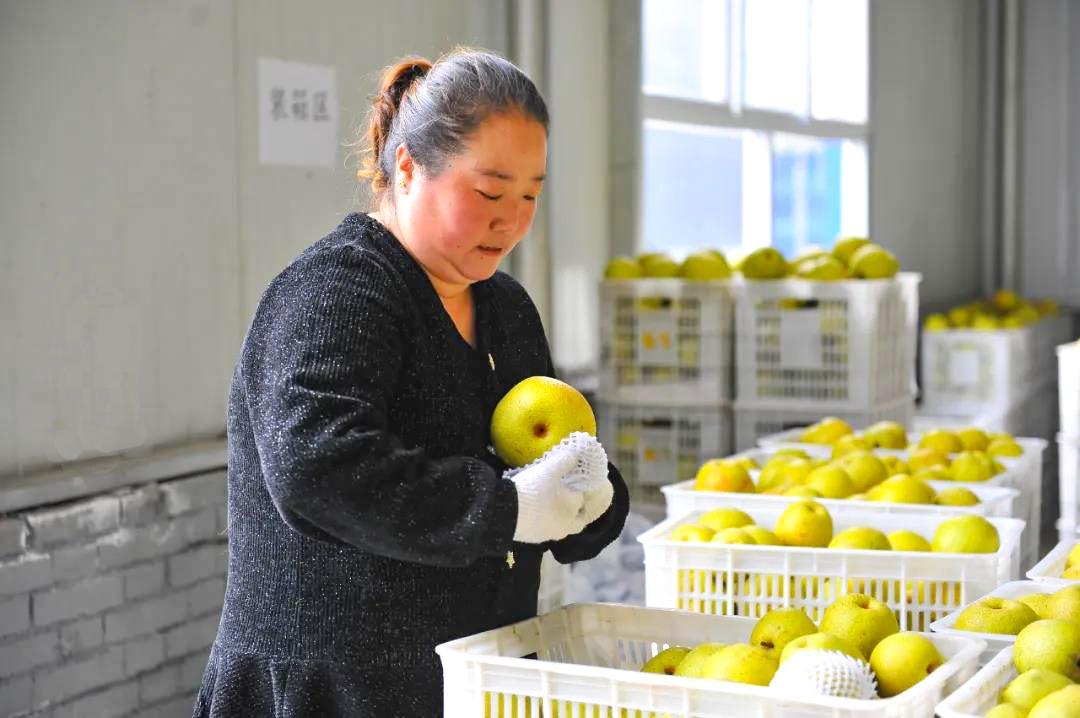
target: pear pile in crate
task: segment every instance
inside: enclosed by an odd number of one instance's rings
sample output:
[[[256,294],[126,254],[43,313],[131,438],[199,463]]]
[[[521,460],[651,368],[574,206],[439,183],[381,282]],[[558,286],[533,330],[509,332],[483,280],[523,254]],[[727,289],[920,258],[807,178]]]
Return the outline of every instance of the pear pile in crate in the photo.
[[[811,547],[850,550],[879,550],[958,553],[995,553],[1000,547],[1000,538],[996,527],[982,516],[966,515],[952,517],[939,524],[930,541],[913,529],[896,530],[889,535],[869,526],[848,527],[834,534],[834,523],[827,509],[816,501],[802,500],[791,504],[783,511],[772,529],[756,525],[752,517],[739,509],[724,507],[711,510],[703,514],[695,522],[678,525],[669,535],[671,541],[774,546]]]
[[[1080,627],[1080,583],[1063,587],[1052,593],[1033,593],[1013,599],[991,596],[983,598],[966,607],[957,618],[954,628],[973,632],[1010,635],[1018,635],[1029,625],[1040,620],[1050,619],[1068,621]]]
[[[891,421],[878,422],[857,433],[847,422],[835,417],[826,417],[816,423],[805,428],[797,439],[801,443],[833,446],[835,452],[842,452],[853,448],[868,449],[878,448],[903,450],[910,448],[906,431],[902,425]],[[994,457],[1015,457],[1023,455],[1023,449],[1012,435],[1004,432],[989,432],[977,427],[965,427],[954,429],[933,429],[922,434],[915,449],[931,449],[946,456],[965,451],[983,452]]]
[[[989,298],[954,307],[946,313],[936,313],[928,315],[924,321],[924,330],[932,332],[955,330],[994,331],[1002,329],[1013,329],[1028,326],[1059,313],[1058,304],[1052,299],[1028,300],[1021,297],[1011,290],[999,290]]]
[[[830,281],[852,279],[881,279],[894,277],[900,269],[898,260],[892,253],[862,237],[839,238],[831,252],[815,246],[809,247],[790,260],[774,247],[764,247],[751,251],[731,265],[724,254],[715,249],[705,249],[691,254],[680,263],[665,253],[651,252],[632,257],[616,256],[605,266],[604,277],[610,280],[624,280],[679,277],[692,280],[713,280],[729,278],[733,272],[752,280],[799,278],[821,281]]]
[[[1080,581],[1080,541],[1072,547],[1067,556],[1064,569],[1062,573],[1061,578]]]
[[[661,651],[642,666],[644,672],[710,680],[729,681],[777,688],[787,696],[805,695],[869,699],[895,696],[917,684],[945,662],[935,644],[923,634],[900,631],[895,615],[884,603],[864,594],[852,593],[842,597],[825,610],[820,625],[816,625],[801,608],[784,608],[770,611],[755,624],[747,643],[726,644],[707,642],[694,646],[672,646]]]
[[[1066,587],[1053,594],[1036,594],[1044,600],[1038,604],[1037,619],[1030,621],[1018,630],[1013,650],[1013,664],[1019,675],[1006,685],[998,697],[999,703],[987,714],[987,718],[1063,718],[1080,717],[1080,687],[1075,683],[1080,680],[1080,585]],[[1015,615],[1012,620],[1018,623],[1021,619]]]

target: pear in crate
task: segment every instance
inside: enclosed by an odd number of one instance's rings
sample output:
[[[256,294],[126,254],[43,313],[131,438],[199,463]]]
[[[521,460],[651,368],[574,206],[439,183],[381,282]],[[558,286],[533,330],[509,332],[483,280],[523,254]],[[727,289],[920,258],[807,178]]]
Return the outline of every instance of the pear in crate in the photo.
[[[1012,705],[1019,709],[1025,714],[1030,711],[1039,700],[1048,695],[1069,685],[1073,685],[1073,681],[1061,674],[1053,671],[1038,668],[1026,671],[1011,681],[1002,692],[1000,698],[1002,702]]]
[[[867,658],[872,655],[873,650],[881,640],[899,631],[899,626],[895,615],[887,605],[865,594],[851,593],[839,598],[825,611],[820,624],[820,631],[843,638]]]
[[[756,540],[742,528],[726,528],[715,533],[710,543],[725,544],[748,545],[756,545]]]
[[[831,464],[812,470],[807,477],[805,485],[821,494],[824,498],[835,499],[840,499],[849,497],[857,492],[855,484],[847,472],[840,466],[836,464]]]
[[[669,539],[673,541],[690,542],[707,542],[711,541],[715,533],[713,529],[696,524],[683,524],[675,528],[669,535]]]
[[[996,597],[987,597],[975,602],[964,609],[956,619],[955,629],[983,633],[1017,635],[1024,628],[1038,619],[1038,614],[1023,602]]]
[[[1036,703],[1028,714],[1026,718],[1080,718],[1080,686],[1072,685],[1060,689],[1049,694]]]
[[[868,700],[878,697],[876,680],[868,663],[860,658],[856,658],[839,651],[805,650],[797,653],[779,667],[769,686],[786,695],[805,695],[835,697]]]
[[[680,276],[686,279],[699,281],[718,280],[730,278],[732,272],[725,257],[717,251],[703,251],[691,254],[685,259],[680,268]]]
[[[839,438],[833,443],[831,457],[837,459],[849,453],[860,451],[870,451],[874,448],[870,441],[859,435],[851,434]]]
[[[689,677],[702,678],[709,657],[728,645],[716,642],[708,642],[697,645],[689,651],[678,665],[674,675],[682,677]]]
[[[741,527],[741,530],[751,536],[757,545],[783,545],[775,533],[764,527],[754,525]]]
[[[823,547],[827,546],[833,535],[833,522],[828,512],[822,505],[812,501],[799,501],[786,507],[778,519],[774,531],[777,536],[786,546]]]
[[[604,277],[610,280],[623,280],[638,279],[644,276],[640,264],[635,260],[631,258],[622,256],[616,256],[605,266]]]
[[[984,517],[975,515],[950,517],[938,525],[931,540],[932,551],[950,553],[996,553],[1000,547],[1000,538],[996,527]]]
[[[1077,542],[1070,550],[1066,558],[1066,567],[1071,567],[1080,564],[1080,542]]]
[[[969,489],[962,487],[950,487],[939,492],[935,500],[935,504],[943,506],[972,506],[980,503],[979,497]]]
[[[691,649],[687,647],[679,646],[672,646],[659,652],[645,663],[641,669],[642,672],[658,674],[674,675],[679,664],[687,655]]]
[[[767,686],[777,670],[778,661],[770,652],[758,647],[745,644],[732,644],[718,651],[707,660],[703,673],[703,677],[716,680],[726,680],[755,685]]]
[[[851,279],[851,273],[847,266],[835,258],[827,255],[823,255],[818,257],[806,260],[796,265],[794,275],[800,278],[818,281],[833,281]]]
[[[642,268],[644,276],[648,278],[667,278],[679,276],[680,265],[667,255],[662,253],[647,253],[639,256],[638,261]]]
[[[872,453],[865,451],[856,451],[844,455],[838,461],[840,467],[846,472],[853,482],[855,493],[863,493],[887,479],[890,474],[888,469],[883,461]]]
[[[753,482],[744,466],[735,462],[719,459],[711,459],[703,464],[699,469],[695,478],[694,489],[702,491],[712,491],[746,493],[753,493],[755,489]]]
[[[992,456],[1017,457],[1023,455],[1023,448],[1011,438],[998,438],[991,441],[986,450]]]
[[[986,459],[986,455],[971,451],[963,451],[956,456],[950,464],[949,469],[950,476],[954,481],[970,483],[983,482],[993,477],[993,468],[991,463]]]
[[[856,251],[869,244],[870,240],[866,237],[854,236],[838,238],[835,243],[832,252],[834,256],[845,264],[850,265],[852,257]]]
[[[878,550],[891,551],[891,545],[887,537],[881,532],[873,528],[856,526],[846,528],[835,535],[827,547],[831,549]]]
[[[924,481],[908,475],[899,474],[890,477],[867,492],[867,500],[874,501],[908,504],[932,504],[936,496],[934,489]]]
[[[897,551],[920,552],[929,552],[932,550],[929,542],[923,537],[914,531],[908,530],[898,530],[888,534],[888,540],[892,550]]]
[[[1052,618],[1048,612],[1048,605],[1051,594],[1039,593],[1032,593],[1018,598],[1017,600],[1030,607],[1036,614],[1040,618]]]
[[[932,641],[920,634],[911,632],[903,632],[887,636],[878,643],[871,653],[870,664],[877,679],[880,695],[886,698],[897,695],[919,683],[946,661]]]
[[[787,272],[787,262],[779,251],[771,247],[763,247],[753,251],[744,258],[741,263],[741,272],[746,279],[762,280],[783,278]]]
[[[1036,668],[1042,668],[1060,673],[1074,681],[1080,680],[1080,625],[1060,619],[1041,619],[1030,624],[1020,631],[1015,641],[1013,653],[1013,662],[1018,671],[1022,672]]]
[[[964,449],[963,443],[956,434],[947,430],[940,429],[928,431],[920,437],[918,448],[930,448],[935,450],[942,454],[946,455],[959,452]]]
[[[847,422],[835,417],[827,417],[808,427],[802,433],[799,438],[800,442],[816,444],[833,444],[843,436],[853,434],[853,429]]]
[[[818,632],[794,639],[785,646],[780,657],[781,665],[798,652],[804,650],[817,650],[838,651],[861,660],[865,660],[859,651],[847,641],[841,637],[822,632]]]
[[[817,633],[817,627],[802,608],[773,609],[757,622],[752,630],[749,641],[750,645],[759,647],[770,652],[778,662],[784,649],[794,639]]]
[[[966,427],[956,431],[956,434],[965,450],[972,450],[985,451],[989,445],[989,438],[985,431],[977,427]]]
[[[914,450],[909,456],[907,462],[910,471],[917,473],[925,469],[936,467],[948,468],[949,462],[947,455],[936,449],[928,447],[922,447]]]
[[[741,528],[755,524],[753,518],[742,510],[726,507],[713,509],[701,515],[698,519],[697,524],[710,528],[714,531],[719,531],[730,528]]]
[[[877,245],[871,243],[859,248],[851,257],[849,264],[852,273],[855,277],[865,279],[882,279],[894,277],[900,269],[899,261],[891,252]]]
[[[1051,595],[1046,604],[1046,611],[1049,618],[1053,618],[1071,621],[1080,624],[1080,584],[1074,584],[1062,588]]]
[[[938,332],[947,331],[952,328],[946,315],[938,313],[934,313],[927,316],[923,325],[924,330],[928,332]]]

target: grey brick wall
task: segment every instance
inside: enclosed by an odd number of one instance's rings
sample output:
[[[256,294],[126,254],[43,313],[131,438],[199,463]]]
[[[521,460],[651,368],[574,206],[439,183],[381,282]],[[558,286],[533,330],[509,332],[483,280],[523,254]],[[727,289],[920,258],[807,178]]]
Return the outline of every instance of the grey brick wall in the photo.
[[[32,509],[0,518],[0,718],[188,716],[216,629],[224,596],[227,550],[224,532],[225,473],[216,472],[142,486],[40,509]]]

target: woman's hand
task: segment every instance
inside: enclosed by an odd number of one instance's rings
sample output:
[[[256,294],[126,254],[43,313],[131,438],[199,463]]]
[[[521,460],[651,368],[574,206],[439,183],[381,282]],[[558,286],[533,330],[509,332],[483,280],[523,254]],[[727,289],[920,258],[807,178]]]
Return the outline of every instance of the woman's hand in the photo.
[[[563,479],[568,487],[581,491],[584,496],[584,516],[587,526],[605,513],[612,502],[614,490],[608,475],[608,458],[603,447],[595,437],[585,432],[574,432],[562,442],[577,454],[577,467]]]

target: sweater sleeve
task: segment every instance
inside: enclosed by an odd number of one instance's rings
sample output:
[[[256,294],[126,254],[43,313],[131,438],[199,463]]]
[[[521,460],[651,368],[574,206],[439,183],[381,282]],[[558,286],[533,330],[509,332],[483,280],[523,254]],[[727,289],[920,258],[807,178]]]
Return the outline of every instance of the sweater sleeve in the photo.
[[[272,283],[259,307],[241,361],[248,408],[265,483],[280,515],[290,527],[312,538],[355,546],[385,557],[435,565],[465,565],[485,555],[502,555],[511,547],[517,512],[516,490],[483,461],[465,456],[434,459],[421,448],[408,448],[387,427],[387,411],[404,353],[398,327],[405,326],[402,302],[386,268],[366,250],[348,246],[321,249],[304,255]]]

